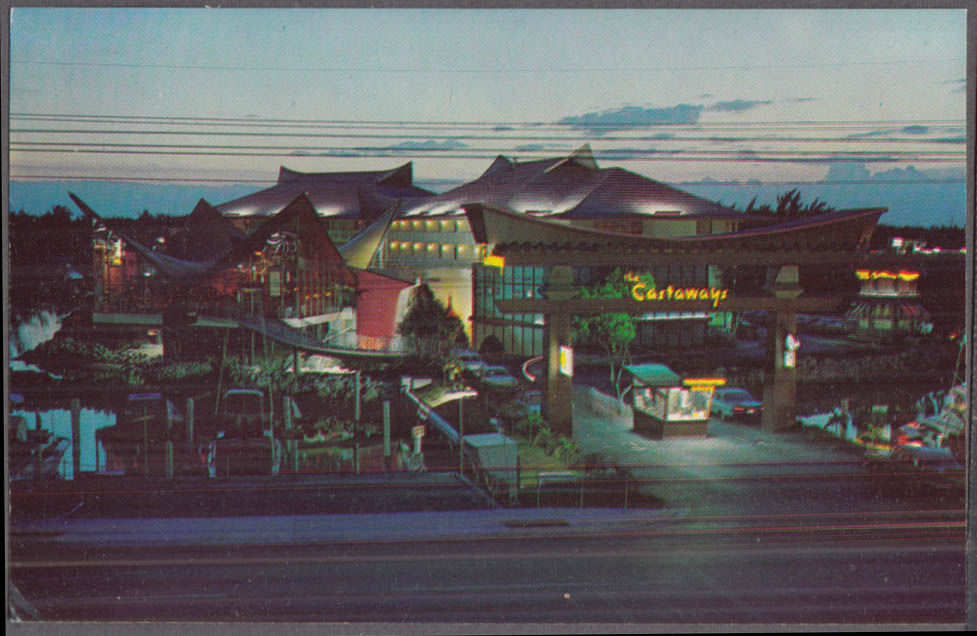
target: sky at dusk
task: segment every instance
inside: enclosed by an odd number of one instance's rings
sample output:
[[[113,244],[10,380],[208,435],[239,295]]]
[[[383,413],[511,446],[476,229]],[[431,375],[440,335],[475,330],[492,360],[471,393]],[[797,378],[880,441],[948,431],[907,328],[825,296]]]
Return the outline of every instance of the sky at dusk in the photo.
[[[959,10],[590,10],[84,9],[16,8],[10,16],[10,179],[145,179],[160,183],[247,183],[274,180],[281,164],[300,171],[377,170],[413,161],[415,180],[471,180],[499,154],[527,160],[561,155],[589,142],[601,167],[619,166],[662,181],[733,180],[772,183],[835,178],[852,181],[912,170],[963,179],[966,159],[966,12]]]

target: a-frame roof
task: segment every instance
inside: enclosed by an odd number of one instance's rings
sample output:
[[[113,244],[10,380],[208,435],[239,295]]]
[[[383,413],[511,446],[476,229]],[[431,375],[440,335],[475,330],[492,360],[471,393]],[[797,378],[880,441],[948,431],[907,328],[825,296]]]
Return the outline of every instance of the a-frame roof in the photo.
[[[226,250],[214,249],[207,258],[200,260],[180,259],[154,250],[120,228],[118,223],[102,218],[72,192],[68,194],[85,215],[103,224],[116,234],[162,274],[180,285],[189,286],[200,284],[226,268],[232,267],[245,260],[251,252],[261,249],[272,235],[283,230],[290,230],[300,235],[305,243],[320,255],[320,266],[325,267],[336,281],[349,286],[355,286],[355,279],[323,227],[314,208],[306,195],[301,194],[288,204],[270,220],[231,248]]]
[[[376,218],[398,200],[430,196],[432,192],[412,185],[412,164],[408,163],[391,170],[380,171],[305,173],[281,167],[278,182],[273,186],[216,206],[223,215],[235,217],[267,217],[276,214],[298,196],[305,193],[320,216],[358,218]]]
[[[230,250],[245,238],[245,233],[220,214],[218,210],[201,198],[183,227],[179,228],[167,239],[165,252],[169,256],[183,260],[201,262],[207,261],[216,253],[222,253]]]
[[[400,216],[424,216],[460,213],[465,204],[473,203],[525,213],[568,220],[638,218],[652,218],[658,214],[669,217],[719,218],[746,221],[754,220],[735,210],[682,191],[662,183],[620,168],[600,169],[589,146],[585,144],[568,156],[520,163],[499,155],[478,179],[438,195],[407,202]]]

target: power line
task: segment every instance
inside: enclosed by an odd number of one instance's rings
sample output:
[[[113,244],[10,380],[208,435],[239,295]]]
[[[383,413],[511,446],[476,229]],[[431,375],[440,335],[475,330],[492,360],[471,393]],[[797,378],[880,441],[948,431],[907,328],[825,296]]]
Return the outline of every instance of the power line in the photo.
[[[8,131],[12,134],[37,135],[102,135],[214,137],[261,138],[361,139],[378,139],[416,141],[476,141],[553,143],[566,142],[652,142],[658,144],[689,142],[730,143],[833,143],[856,144],[915,144],[960,145],[966,142],[965,138],[948,138],[926,139],[904,138],[822,137],[727,137],[705,136],[701,137],[611,136],[567,136],[511,135],[429,134],[423,135],[352,133],[309,133],[216,131],[99,129],[95,130],[46,128],[42,129],[13,128]],[[534,151],[539,149],[513,148],[510,152]],[[429,150],[422,147],[409,147],[404,150]]]
[[[863,179],[810,181],[812,180],[780,180],[776,181],[752,180],[747,182],[733,181],[699,182],[669,182],[686,187],[736,187],[749,188],[767,186],[824,186],[847,185],[882,185],[967,183],[965,178],[919,178],[915,179],[891,179],[879,180]],[[118,175],[86,175],[40,174],[35,175],[13,174],[8,177],[12,180],[41,180],[39,179],[131,182],[216,183],[245,184],[273,184],[278,182],[274,179],[244,179],[189,177],[165,177]],[[454,186],[461,185],[466,181],[460,180],[453,180],[449,183]],[[416,180],[416,184],[424,184],[426,180]]]
[[[696,157],[676,155],[660,156],[660,155],[608,157],[605,159],[617,161],[652,162],[662,161],[681,162],[700,162],[779,163],[876,162],[890,163],[910,160],[919,163],[959,163],[963,157],[928,157],[852,156],[845,154],[796,157],[769,157],[742,153],[734,157],[705,155]],[[379,152],[367,154],[339,152],[325,152],[313,154],[296,154],[292,152],[220,152],[216,151],[112,150],[87,149],[60,150],[41,148],[24,148],[16,151],[21,152],[76,155],[89,154],[175,156],[252,157],[321,158],[355,159],[362,158],[410,158],[404,156],[406,151],[394,152]],[[491,159],[493,155],[475,154],[437,155],[437,159],[470,160],[480,160]]]
[[[166,144],[84,142],[9,142],[12,149],[30,151],[42,151],[47,148],[71,153],[76,148],[160,149],[195,150],[224,150],[231,151],[254,150],[269,150],[288,151],[293,154],[300,152],[327,152],[338,153],[354,151],[365,156],[375,153],[386,153],[390,152],[420,154],[431,153],[441,155],[459,150],[455,148],[448,148],[348,147],[285,146],[246,145]],[[847,156],[878,156],[908,158],[943,156],[965,159],[965,153],[950,151],[874,151],[852,150],[845,151],[763,150],[628,149],[624,150],[611,150],[598,153],[601,158],[616,160],[623,157],[640,156],[655,154],[679,155],[684,154],[696,155],[737,156],[823,156],[827,154],[837,154]],[[478,148],[478,152],[501,153],[511,152],[509,148]],[[531,154],[552,153],[547,149],[526,149],[519,152]]]
[[[371,120],[315,119],[295,119],[246,117],[240,118],[224,117],[127,115],[95,114],[22,113],[10,113],[10,119],[63,121],[84,121],[101,122],[115,120],[136,123],[204,123],[226,125],[239,124],[245,126],[283,125],[301,127],[308,125],[353,127],[357,128],[418,126],[429,127],[486,127],[517,126],[537,128],[616,128],[620,127],[709,128],[728,126],[732,128],[749,128],[763,126],[846,128],[910,125],[943,126],[965,126],[966,119],[902,120],[849,120],[845,121],[809,120],[754,121],[746,122],[725,121],[709,122],[663,122],[634,121],[596,122],[492,121]]]
[[[220,64],[151,64],[132,62],[64,61],[58,60],[11,60],[11,65],[56,66],[71,67],[153,69],[162,70],[205,70],[263,72],[357,73],[384,74],[416,73],[423,74],[522,74],[545,73],[634,73],[710,70],[760,71],[774,69],[809,68],[832,68],[862,66],[888,66],[938,64],[964,61],[960,58],[938,58],[926,60],[894,60],[796,63],[786,64],[769,63],[765,64],[745,63],[713,66],[707,65],[665,66],[567,67],[533,68],[529,67],[513,68],[499,68],[391,67],[387,66],[367,67],[319,67],[259,66]]]

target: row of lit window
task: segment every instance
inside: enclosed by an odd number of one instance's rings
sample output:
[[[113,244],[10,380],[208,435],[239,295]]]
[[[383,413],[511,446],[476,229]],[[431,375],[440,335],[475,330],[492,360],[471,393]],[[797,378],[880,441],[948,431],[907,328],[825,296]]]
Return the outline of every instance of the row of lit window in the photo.
[[[402,241],[391,241],[389,244],[391,255],[420,256],[435,258],[471,259],[478,260],[484,258],[486,247],[482,245],[472,245],[445,243],[429,243]]]
[[[465,232],[469,231],[469,225],[467,220],[457,219],[416,219],[412,220],[397,220],[392,223],[392,229],[397,230],[421,231],[432,232]]]

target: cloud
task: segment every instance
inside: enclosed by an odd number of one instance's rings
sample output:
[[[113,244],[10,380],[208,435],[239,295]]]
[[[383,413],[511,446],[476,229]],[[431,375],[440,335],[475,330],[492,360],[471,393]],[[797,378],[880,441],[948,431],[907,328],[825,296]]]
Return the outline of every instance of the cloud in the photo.
[[[562,150],[570,146],[567,144],[540,144],[525,144],[514,147],[516,151],[532,151],[555,150]]]
[[[602,160],[620,160],[669,152],[654,148],[618,147],[609,149],[601,150],[597,157]]]
[[[760,106],[773,104],[772,100],[748,100],[737,99],[730,101],[723,101],[717,102],[712,106],[707,109],[711,111],[738,112],[746,111]]]
[[[625,130],[662,124],[688,124],[697,123],[704,106],[700,105],[679,104],[671,107],[659,108],[643,108],[635,106],[627,106],[614,110],[586,113],[582,115],[565,117],[557,122],[579,130],[585,130],[596,135],[600,135],[617,130]]]
[[[818,98],[812,97],[801,97],[795,98],[788,100],[792,103],[802,103],[818,101]]]
[[[466,148],[468,144],[452,139],[448,139],[441,142],[432,139],[421,142],[406,141],[383,149],[400,150],[449,150],[462,148]]]
[[[905,127],[901,130],[903,133],[924,135],[930,132],[928,126],[916,125],[911,125]]]

